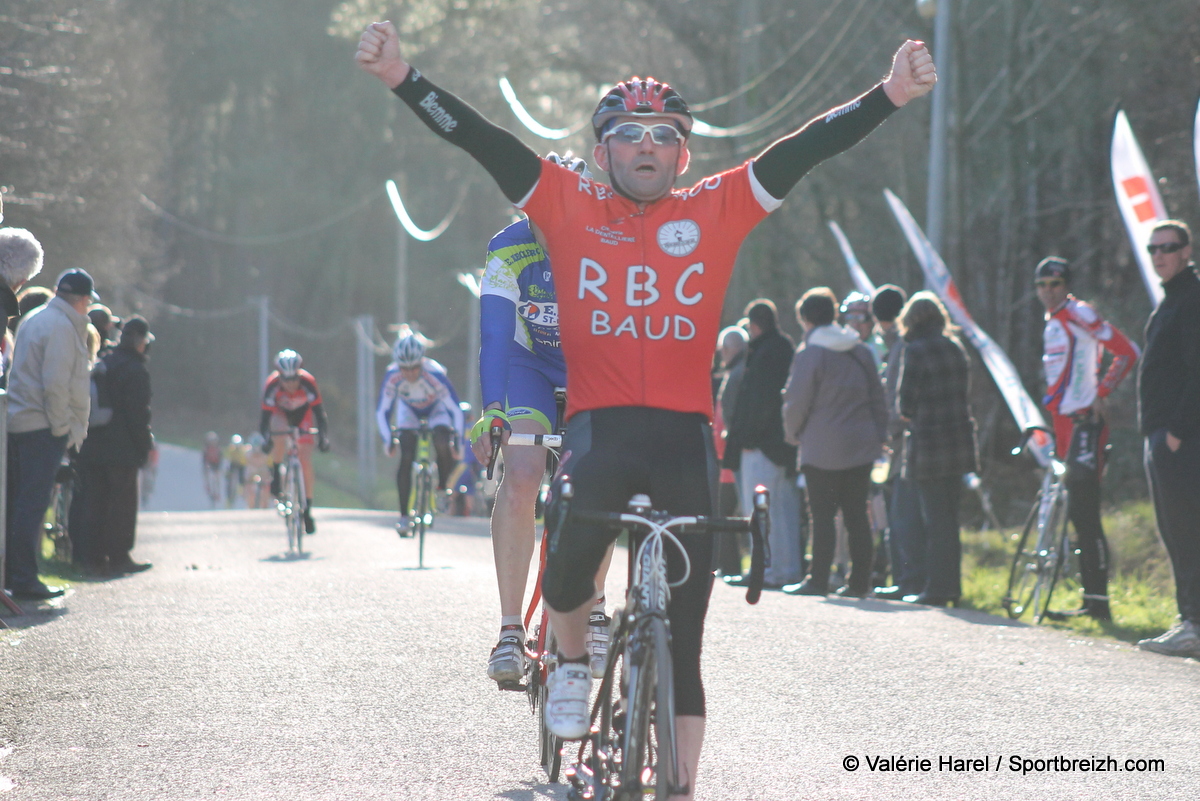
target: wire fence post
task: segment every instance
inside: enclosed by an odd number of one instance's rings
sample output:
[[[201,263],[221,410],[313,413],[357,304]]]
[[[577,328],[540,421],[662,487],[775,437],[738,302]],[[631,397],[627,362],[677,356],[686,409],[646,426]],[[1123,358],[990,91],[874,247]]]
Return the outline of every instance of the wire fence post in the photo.
[[[359,491],[361,500],[369,506],[373,505],[376,485],[377,452],[375,445],[374,399],[375,395],[375,352],[369,335],[375,328],[374,316],[365,315],[357,318],[355,322],[358,330],[356,338],[357,396],[357,443]]]
[[[6,390],[0,389],[0,576],[6,575],[7,512],[8,499],[7,494],[7,445],[8,431],[7,418],[8,398]],[[0,589],[0,600],[11,611],[16,614],[22,614],[22,609],[9,597],[7,593]]]
[[[269,296],[264,294],[256,297],[255,302],[259,310],[258,330],[259,346],[259,370],[258,383],[254,390],[256,398],[264,389],[269,373],[270,356],[269,351]]]

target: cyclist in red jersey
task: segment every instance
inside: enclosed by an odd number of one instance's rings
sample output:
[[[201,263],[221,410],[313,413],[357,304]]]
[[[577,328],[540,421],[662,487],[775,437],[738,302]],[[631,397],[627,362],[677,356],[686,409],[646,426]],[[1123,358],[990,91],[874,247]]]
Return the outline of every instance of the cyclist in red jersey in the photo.
[[[1047,615],[1056,619],[1085,614],[1102,621],[1111,620],[1107,583],[1108,546],[1102,528],[1100,482],[1103,471],[1108,429],[1105,399],[1128,374],[1140,356],[1139,348],[1116,327],[1102,318],[1091,305],[1070,294],[1070,269],[1067,260],[1048,256],[1035,267],[1035,290],[1046,312],[1043,360],[1047,389],[1043,402],[1053,419],[1057,457],[1068,463],[1068,513],[1078,538],[1083,595],[1081,607],[1068,612],[1050,611]],[[1113,356],[1106,372],[1101,376],[1102,358],[1104,350]]]
[[[692,117],[681,97],[670,87],[651,78],[625,81],[606,94],[593,116],[595,163],[610,176],[610,187],[544,161],[512,134],[492,124],[459,99],[432,84],[401,58],[396,30],[390,22],[372,23],[361,36],[356,61],[392,89],[434,133],[467,151],[544,233],[560,306],[560,335],[569,378],[568,430],[563,469],[570,472],[576,488],[572,508],[620,512],[634,492],[647,492],[655,507],[677,514],[711,514],[715,468],[712,456],[710,364],[725,292],[740,243],[813,166],[860,141],[895,109],[929,92],[937,79],[932,60],[921,42],[907,42],[897,51],[889,77],[868,92],[814,120],[739,167],[704,179],[687,190],[674,190],[675,180],[687,168]],[[610,540],[597,526],[572,524],[551,544],[542,589],[560,645],[560,666],[550,678],[546,718],[550,729],[567,740],[587,734],[590,677],[584,640],[594,588],[591,581]],[[688,582],[672,590],[669,609],[674,657],[679,770],[691,798],[704,730],[704,698],[699,669],[700,642],[711,583],[711,537],[682,537],[693,568]],[[667,570],[678,578],[682,558],[671,554]]]
[[[285,349],[276,356],[276,370],[269,375],[264,388],[260,432],[264,439],[263,451],[270,454],[272,467],[271,492],[277,497],[281,490],[278,467],[285,458],[288,440],[285,432],[291,427],[299,427],[298,448],[307,496],[305,500],[303,515],[307,534],[315,534],[315,523],[311,515],[312,495],[315,485],[315,476],[312,465],[313,436],[311,432],[315,425],[317,430],[318,446],[323,453],[329,450],[328,423],[317,383],[312,374],[302,368],[302,357],[295,350]]]

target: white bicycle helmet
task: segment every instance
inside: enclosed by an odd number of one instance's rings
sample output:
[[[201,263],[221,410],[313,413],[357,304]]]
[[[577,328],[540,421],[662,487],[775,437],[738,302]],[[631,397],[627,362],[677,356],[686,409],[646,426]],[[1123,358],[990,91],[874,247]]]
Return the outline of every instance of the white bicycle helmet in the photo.
[[[286,349],[281,351],[277,354],[275,362],[280,374],[284,378],[296,377],[303,363],[302,357],[295,351],[291,349]]]
[[[563,166],[590,180],[592,178],[592,174],[586,162],[583,158],[576,156],[570,151],[561,156],[553,151],[546,153],[545,159],[557,165]]]
[[[410,368],[418,366],[422,363],[425,351],[425,344],[419,335],[411,331],[405,331],[399,335],[393,347],[393,359],[401,367]]]

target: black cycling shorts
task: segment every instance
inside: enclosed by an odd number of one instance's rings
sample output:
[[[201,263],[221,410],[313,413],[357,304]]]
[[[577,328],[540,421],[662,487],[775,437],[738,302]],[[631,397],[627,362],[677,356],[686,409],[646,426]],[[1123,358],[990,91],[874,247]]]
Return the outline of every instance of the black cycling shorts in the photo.
[[[648,494],[654,509],[680,515],[712,515],[718,473],[710,427],[704,415],[643,407],[614,407],[575,414],[568,424],[561,468],[554,484],[549,515],[549,530],[554,531],[559,510],[559,486],[563,475],[569,475],[574,488],[571,510],[623,512],[634,493]],[[713,536],[690,534],[679,536],[690,558],[691,570],[687,583],[671,589],[670,612],[677,715],[705,715],[705,701],[699,666],[704,621],[712,585]],[[542,589],[545,602],[562,613],[576,609],[592,599],[594,576],[616,533],[596,524],[580,523],[566,526],[549,545]],[[675,547],[667,543],[668,580],[675,581],[682,575],[682,558]]]

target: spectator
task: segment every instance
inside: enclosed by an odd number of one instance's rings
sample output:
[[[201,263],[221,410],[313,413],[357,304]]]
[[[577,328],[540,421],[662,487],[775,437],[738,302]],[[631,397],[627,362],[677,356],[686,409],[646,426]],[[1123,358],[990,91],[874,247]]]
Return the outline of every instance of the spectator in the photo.
[[[748,347],[748,337],[744,328],[736,325],[723,329],[718,338],[719,346],[720,368],[717,374],[720,380],[716,395],[714,422],[714,433],[717,458],[724,460],[728,431],[724,416],[734,407],[745,368],[745,358]],[[737,576],[741,575],[742,555],[739,535],[727,533],[718,535],[717,556],[717,568],[722,575]],[[737,470],[724,466],[721,470],[718,497],[718,515],[735,515],[739,508]]]
[[[79,455],[80,470],[87,489],[84,518],[93,536],[93,545],[84,568],[92,576],[114,576],[144,571],[151,567],[151,563],[134,561],[130,553],[134,547],[138,506],[138,472],[148,461],[153,444],[150,403],[151,394],[146,352],[154,338],[146,321],[136,314],[125,322],[118,346],[104,357],[103,392],[113,412],[108,424],[92,427]]]
[[[764,584],[775,588],[798,581],[803,574],[800,536],[798,491],[795,482],[795,447],[784,440],[781,410],[783,389],[794,349],[791,339],[778,330],[776,306],[769,299],[756,299],[746,307],[750,338],[741,385],[729,421],[724,464],[731,467],[740,460],[742,509],[751,509],[754,486],[762,484],[771,491],[769,548],[771,553],[771,565],[766,569]],[[741,584],[741,577],[726,576],[727,584]]]
[[[916,595],[923,591],[926,583],[923,548],[926,541],[915,484],[902,478],[905,424],[900,417],[896,402],[896,389],[902,356],[906,342],[896,321],[907,300],[905,290],[893,285],[883,285],[877,289],[872,305],[882,340],[887,348],[884,364],[884,392],[888,415],[889,487],[888,498],[888,543],[893,583],[889,586],[877,586],[874,593],[877,598],[900,599],[907,595]]]
[[[924,553],[926,584],[919,594],[903,596],[904,601],[939,606],[956,603],[961,595],[961,547],[959,525],[959,504],[963,474],[977,470],[977,448],[974,423],[969,406],[969,360],[960,342],[948,333],[948,315],[940,300],[928,291],[917,292],[901,311],[900,324],[906,341],[896,388],[901,419],[908,423],[902,472],[902,477],[916,485],[921,522],[926,535],[924,547],[914,542],[916,554]]]
[[[119,341],[122,322],[120,318],[113,314],[107,306],[96,303],[89,307],[88,316],[91,323],[97,331],[101,339],[100,349],[98,355],[101,359],[108,354]]]
[[[8,514],[7,521],[8,559],[4,586],[17,598],[38,600],[60,596],[63,591],[43,584],[37,576],[37,551],[40,540],[42,519],[48,505],[54,478],[67,447],[80,447],[86,437],[89,408],[89,360],[86,348],[87,305],[96,298],[92,278],[83,270],[68,270],[59,276],[56,295],[49,303],[29,313],[18,330],[9,382]]]
[[[1082,606],[1070,611],[1047,611],[1047,616],[1056,620],[1085,614],[1101,621],[1111,620],[1107,583],[1108,548],[1101,520],[1101,480],[1104,470],[1108,431],[1105,399],[1136,364],[1140,351],[1118,328],[1102,318],[1093,307],[1070,294],[1071,274],[1068,262],[1055,256],[1043,259],[1035,268],[1036,293],[1045,310],[1043,365],[1048,388],[1042,402],[1051,415],[1058,458],[1067,463],[1068,515],[1076,533],[1083,589]],[[1106,350],[1112,357],[1108,370],[1101,376],[1102,354]]]
[[[822,287],[807,291],[796,306],[797,317],[805,332],[805,340],[794,356],[783,399],[784,428],[788,441],[799,445],[799,460],[806,480],[812,542],[811,570],[802,582],[783,588],[789,594],[825,596],[828,592],[836,535],[835,518],[840,508],[848,537],[852,568],[846,584],[836,591],[841,596],[863,598],[870,592],[873,550],[867,504],[871,470],[885,440],[887,419],[882,386],[872,352],[854,329],[834,324],[836,298],[828,288]]]
[[[12,327],[6,329],[0,341],[0,376],[5,375],[11,362],[12,342],[9,333],[15,329],[15,322],[24,312],[18,293],[27,282],[41,271],[44,255],[40,243],[28,230],[4,226],[0,231],[0,302],[6,321]]]
[[[841,323],[858,334],[860,341],[868,345],[878,370],[882,373],[882,367],[886,352],[886,348],[881,338],[877,335],[871,297],[863,293],[855,291],[846,296],[839,308]]]
[[[1144,456],[1159,532],[1171,560],[1175,582],[1179,621],[1169,632],[1137,643],[1143,649],[1169,655],[1200,657],[1200,457],[1200,284],[1192,260],[1191,233],[1187,224],[1173,219],[1155,225],[1148,246],[1156,272],[1162,281],[1164,297],[1147,322],[1144,354],[1138,371],[1139,427],[1145,439]]]

